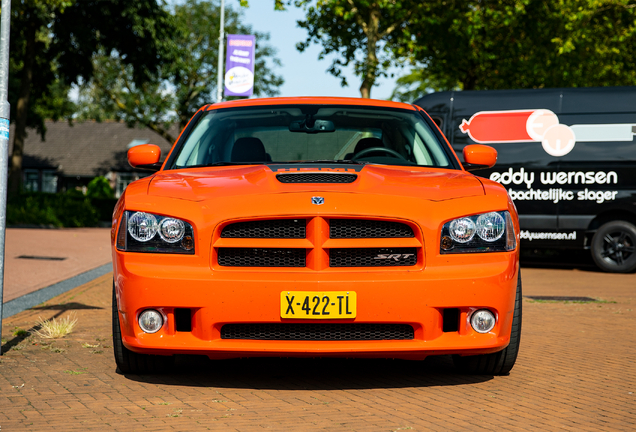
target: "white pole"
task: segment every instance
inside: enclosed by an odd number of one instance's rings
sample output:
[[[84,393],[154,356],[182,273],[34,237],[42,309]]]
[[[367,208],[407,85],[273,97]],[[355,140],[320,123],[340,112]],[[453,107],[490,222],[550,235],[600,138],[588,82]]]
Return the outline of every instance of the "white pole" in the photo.
[[[0,336],[2,332],[2,312],[4,277],[4,266],[5,244],[7,191],[8,175],[8,159],[10,106],[8,102],[9,51],[10,24],[11,10],[11,0],[2,0],[1,5],[0,32]],[[0,343],[0,355],[2,355],[1,341]]]
[[[224,70],[223,71],[224,60],[224,0],[221,0],[220,25],[219,42],[218,65],[217,94],[217,102],[221,102],[223,98],[223,89],[224,87],[223,82]]]

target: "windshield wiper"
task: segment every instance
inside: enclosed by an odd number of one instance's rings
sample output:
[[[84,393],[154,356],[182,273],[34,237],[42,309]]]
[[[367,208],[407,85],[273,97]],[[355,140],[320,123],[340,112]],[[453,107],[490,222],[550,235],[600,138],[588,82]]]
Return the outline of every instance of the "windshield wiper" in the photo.
[[[220,161],[222,162],[217,162],[205,164],[192,165],[184,166],[178,166],[174,169],[195,168],[206,167],[223,166],[246,165],[263,165],[269,162],[228,162]]]
[[[346,164],[363,165],[373,163],[368,161],[340,160],[333,160],[327,159],[325,160],[292,161],[283,161],[279,162],[275,161],[271,162],[229,162],[223,161],[211,163],[185,166],[177,166],[173,169],[201,168],[202,167],[229,166],[240,165],[267,165],[272,164],[276,165],[283,164],[315,164],[319,163],[330,164]]]
[[[365,161],[347,160],[348,159],[342,160],[332,160],[328,159],[326,160],[318,160],[298,161],[294,161],[278,162],[276,163],[295,164],[305,164],[320,163],[343,164],[356,164],[360,165],[369,164],[369,161]]]

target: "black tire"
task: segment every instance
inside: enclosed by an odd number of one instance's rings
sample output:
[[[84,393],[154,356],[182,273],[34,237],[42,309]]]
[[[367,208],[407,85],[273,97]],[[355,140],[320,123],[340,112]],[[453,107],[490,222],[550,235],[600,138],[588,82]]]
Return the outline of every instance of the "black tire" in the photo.
[[[516,295],[514,312],[509,345],[503,350],[495,353],[470,356],[461,356],[457,355],[453,356],[453,360],[456,367],[460,372],[479,375],[507,375],[513,367],[516,361],[520,345],[522,317],[522,288],[521,277],[519,273]]]
[[[601,226],[597,231],[592,240],[591,248],[592,256],[597,266],[604,271],[615,273],[627,273],[636,270],[636,225],[625,221],[611,221]]]
[[[174,364],[174,356],[164,356],[141,354],[128,350],[123,344],[121,336],[121,331],[117,304],[114,285],[113,286],[112,309],[112,318],[113,340],[114,355],[117,366],[121,373],[142,374],[153,374],[167,372]]]

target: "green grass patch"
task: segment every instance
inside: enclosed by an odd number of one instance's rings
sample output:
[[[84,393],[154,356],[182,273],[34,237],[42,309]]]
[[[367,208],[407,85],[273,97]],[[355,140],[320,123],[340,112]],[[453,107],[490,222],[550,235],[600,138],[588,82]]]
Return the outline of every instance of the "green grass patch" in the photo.
[[[20,337],[25,337],[29,336],[29,332],[26,330],[16,327],[13,332],[13,336]]]

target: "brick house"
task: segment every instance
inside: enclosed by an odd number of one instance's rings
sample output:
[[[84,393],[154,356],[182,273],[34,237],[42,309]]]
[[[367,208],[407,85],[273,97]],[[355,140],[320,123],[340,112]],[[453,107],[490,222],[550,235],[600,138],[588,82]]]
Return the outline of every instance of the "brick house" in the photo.
[[[47,130],[44,142],[35,129],[27,129],[23,162],[23,184],[26,190],[55,193],[75,188],[83,188],[96,176],[105,176],[109,180],[118,198],[129,183],[152,173],[148,171],[135,170],[128,164],[126,156],[128,149],[136,145],[150,143],[158,145],[162,151],[162,161],[172,145],[159,135],[147,128],[130,128],[123,122],[110,121],[98,122],[92,121],[74,122],[72,126],[64,121],[46,121]],[[11,141],[8,155],[11,154],[14,136],[14,125],[11,125]],[[173,137],[178,136],[178,130],[174,127],[170,132]]]

